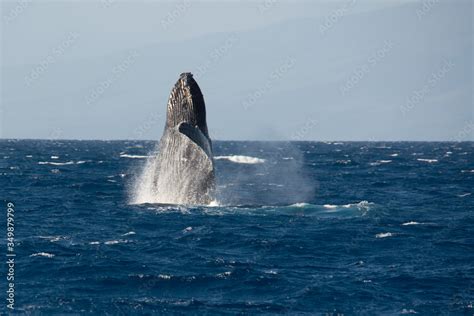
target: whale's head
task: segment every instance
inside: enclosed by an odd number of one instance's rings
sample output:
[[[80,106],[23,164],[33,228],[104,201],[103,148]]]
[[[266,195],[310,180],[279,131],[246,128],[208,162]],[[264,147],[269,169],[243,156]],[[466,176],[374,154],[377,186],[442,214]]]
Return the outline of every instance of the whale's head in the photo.
[[[206,112],[204,99],[201,91],[197,83],[194,79],[192,73],[182,73],[172,90],[168,101],[167,110],[167,116],[166,129],[176,127],[183,123],[187,123],[192,126],[198,127],[205,136],[209,138],[206,120]]]

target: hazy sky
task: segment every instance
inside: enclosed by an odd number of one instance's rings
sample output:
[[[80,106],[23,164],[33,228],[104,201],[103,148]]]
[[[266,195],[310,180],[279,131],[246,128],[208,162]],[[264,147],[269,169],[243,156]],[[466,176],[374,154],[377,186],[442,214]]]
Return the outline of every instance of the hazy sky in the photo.
[[[188,1],[21,1],[2,1],[0,136],[4,138],[125,139],[159,139],[162,132],[168,94],[181,72],[192,70],[205,96],[211,137],[219,139],[366,140],[474,140],[473,69],[472,59],[473,17],[473,1],[364,1],[360,0],[293,2],[275,0],[202,2]]]

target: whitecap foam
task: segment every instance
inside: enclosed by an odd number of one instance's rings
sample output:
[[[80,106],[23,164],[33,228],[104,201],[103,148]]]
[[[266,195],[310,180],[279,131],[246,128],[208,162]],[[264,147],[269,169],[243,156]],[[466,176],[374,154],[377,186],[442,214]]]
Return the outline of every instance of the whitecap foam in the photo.
[[[403,226],[418,225],[420,225],[420,223],[415,221],[409,221],[411,222],[406,222],[401,225]]]
[[[418,158],[417,161],[431,163],[435,163],[439,161],[436,159],[428,159]]]
[[[49,240],[51,242],[56,242],[60,240],[64,239],[67,237],[59,236],[38,236],[38,238],[43,239]]]
[[[403,309],[401,312],[401,314],[416,314],[419,312],[414,311],[416,310],[410,309]]]
[[[136,233],[133,231],[129,231],[131,232],[128,232],[122,235],[123,236],[135,235]]]
[[[41,161],[37,163],[40,165],[52,165],[56,166],[71,165],[75,163],[73,161],[63,162],[47,162],[49,161],[43,162]]]
[[[347,204],[342,206],[345,208],[349,208],[356,207],[360,209],[364,209],[368,210],[370,207],[374,205],[374,203],[367,201],[360,201],[362,202]]]
[[[329,209],[334,209],[338,207],[338,205],[324,204],[326,205],[323,205],[324,208]]]
[[[389,155],[392,157],[397,157],[400,155],[398,153],[394,153],[394,154]]]
[[[346,165],[351,163],[353,161],[349,160],[337,160],[336,163],[341,164],[342,164]]]
[[[37,256],[51,258],[55,256],[56,255],[48,253],[42,252],[38,252],[40,253],[35,253],[30,255],[30,257],[39,257]]]
[[[216,277],[221,278],[225,278],[231,275],[233,273],[230,271],[226,271],[222,273],[218,273],[216,276]]]
[[[113,245],[123,243],[127,243],[130,241],[128,240],[111,240],[109,241],[105,241],[104,244],[107,245]]]
[[[248,164],[258,164],[265,163],[266,160],[264,159],[259,158],[255,157],[238,155],[232,155],[228,156],[217,156],[213,158],[216,160],[227,160],[235,163]]]
[[[378,160],[375,162],[369,163],[370,166],[378,166],[383,164],[387,164],[392,162],[392,160]]]
[[[49,158],[54,159],[59,159],[59,156],[52,156]]]
[[[380,233],[375,236],[377,238],[386,238],[394,236],[395,235],[389,232],[386,233]]]
[[[149,158],[149,156],[143,155],[134,155],[128,154],[122,153],[124,154],[120,154],[121,159],[122,158],[139,159],[145,159]]]

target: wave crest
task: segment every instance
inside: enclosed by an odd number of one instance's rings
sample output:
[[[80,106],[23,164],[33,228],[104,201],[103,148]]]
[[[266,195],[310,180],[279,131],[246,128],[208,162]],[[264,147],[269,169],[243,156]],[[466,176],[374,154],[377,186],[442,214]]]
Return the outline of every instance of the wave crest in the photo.
[[[264,159],[259,158],[255,157],[238,155],[231,155],[227,156],[217,156],[213,158],[216,160],[227,160],[235,163],[246,164],[260,164],[265,163],[266,160]]]

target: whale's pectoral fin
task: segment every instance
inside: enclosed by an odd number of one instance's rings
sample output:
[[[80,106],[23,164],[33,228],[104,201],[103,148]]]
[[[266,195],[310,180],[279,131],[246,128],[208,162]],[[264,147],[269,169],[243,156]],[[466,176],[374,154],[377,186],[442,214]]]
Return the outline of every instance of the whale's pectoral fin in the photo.
[[[212,150],[209,139],[203,134],[199,128],[195,127],[188,123],[184,122],[180,123],[178,127],[178,131],[182,134],[186,136],[193,142],[202,149],[209,159],[212,161]]]

